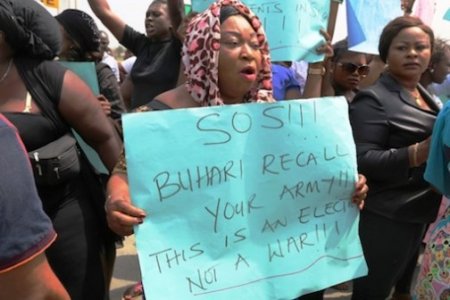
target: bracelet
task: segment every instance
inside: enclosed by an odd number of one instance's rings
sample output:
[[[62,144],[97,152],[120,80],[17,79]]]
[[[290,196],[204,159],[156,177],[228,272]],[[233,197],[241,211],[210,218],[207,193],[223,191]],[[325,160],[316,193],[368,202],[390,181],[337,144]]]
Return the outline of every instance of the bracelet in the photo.
[[[419,143],[415,143],[413,146],[413,166],[416,167],[418,166],[417,156],[418,152],[418,147]]]
[[[308,75],[319,75],[323,76],[326,72],[326,71],[325,67],[320,67],[322,68],[308,68]]]

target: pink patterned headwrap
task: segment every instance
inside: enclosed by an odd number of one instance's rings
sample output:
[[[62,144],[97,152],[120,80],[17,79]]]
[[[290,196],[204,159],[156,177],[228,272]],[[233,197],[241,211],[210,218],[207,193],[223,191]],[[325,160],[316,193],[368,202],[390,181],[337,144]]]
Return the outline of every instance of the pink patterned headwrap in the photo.
[[[245,97],[245,102],[266,101],[273,101],[272,94],[271,63],[270,62],[269,49],[264,30],[257,16],[247,7],[238,0],[218,0],[206,10],[193,18],[190,23],[187,30],[182,52],[182,59],[185,67],[186,87],[190,95],[202,106],[211,106],[224,104],[221,98],[218,83],[218,73],[220,42],[221,35],[220,26],[220,12],[222,7],[231,5],[243,16],[247,19],[257,34],[262,58],[261,68],[257,78],[257,84]]]

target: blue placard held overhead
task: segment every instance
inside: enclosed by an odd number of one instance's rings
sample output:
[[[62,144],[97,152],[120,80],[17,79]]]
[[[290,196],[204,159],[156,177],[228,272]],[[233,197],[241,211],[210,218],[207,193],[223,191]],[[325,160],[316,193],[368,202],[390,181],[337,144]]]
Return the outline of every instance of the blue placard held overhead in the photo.
[[[397,17],[403,15],[403,12],[399,1],[384,1],[362,0],[346,0],[348,36],[349,47],[352,51],[374,54],[378,54],[378,48],[379,38],[384,27],[388,22]]]
[[[143,224],[135,228],[136,242],[145,292],[149,299],[257,299],[261,300],[290,299],[368,274],[358,235],[358,209],[351,203],[356,177],[356,153],[349,122],[347,102],[344,97],[303,100],[185,109],[128,114],[124,118],[125,149],[132,200],[135,205],[146,210],[148,215]]]
[[[326,30],[327,26],[330,5],[329,1],[305,0],[282,0],[274,1],[252,0],[244,0],[243,2],[258,16],[262,23],[268,38],[272,61],[292,61],[305,60],[311,62],[319,61],[323,60],[323,55],[318,55],[315,50],[320,45],[324,43],[324,38],[320,33],[320,29]],[[214,0],[192,0],[192,7],[194,11],[200,12],[206,9]]]
[[[450,21],[450,7],[446,12],[443,17],[444,20]]]

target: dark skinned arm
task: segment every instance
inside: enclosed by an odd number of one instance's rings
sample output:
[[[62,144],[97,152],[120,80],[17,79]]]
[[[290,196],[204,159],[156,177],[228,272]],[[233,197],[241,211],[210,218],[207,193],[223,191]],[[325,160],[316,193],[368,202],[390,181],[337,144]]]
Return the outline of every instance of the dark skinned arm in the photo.
[[[169,16],[171,21],[173,32],[179,39],[178,29],[180,26],[182,22],[184,15],[184,1],[182,0],[168,0],[168,8]]]

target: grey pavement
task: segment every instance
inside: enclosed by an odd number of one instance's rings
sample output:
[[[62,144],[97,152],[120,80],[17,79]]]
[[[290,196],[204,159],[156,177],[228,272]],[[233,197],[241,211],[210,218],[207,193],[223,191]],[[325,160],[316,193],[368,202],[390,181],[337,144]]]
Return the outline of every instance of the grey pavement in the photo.
[[[122,295],[126,288],[131,285],[140,280],[140,276],[138,259],[136,251],[135,244],[134,236],[130,236],[125,239],[124,243],[124,247],[117,250],[117,255],[110,291],[110,300],[121,300]]]

